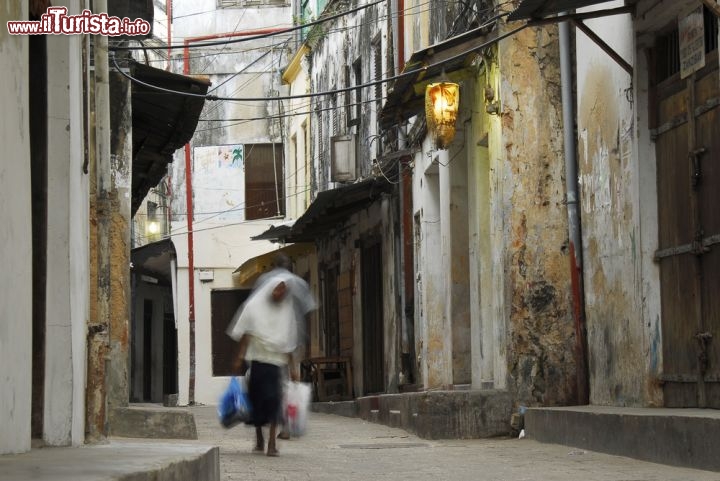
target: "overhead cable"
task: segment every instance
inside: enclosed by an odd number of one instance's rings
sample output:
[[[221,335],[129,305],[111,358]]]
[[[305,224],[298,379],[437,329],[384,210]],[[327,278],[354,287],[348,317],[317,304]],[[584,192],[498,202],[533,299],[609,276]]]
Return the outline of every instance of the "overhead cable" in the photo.
[[[369,87],[397,80],[408,76],[417,74],[418,71],[425,71],[435,67],[441,66],[453,61],[460,59],[469,54],[487,47],[513,35],[523,30],[529,26],[527,23],[521,26],[458,54],[436,63],[423,66],[417,69],[382,79],[338,89],[303,94],[267,97],[220,97],[213,95],[191,93],[172,90],[146,83],[127,74],[119,67],[115,59],[115,56],[111,54],[111,58],[117,70],[124,76],[133,82],[158,91],[177,95],[201,98],[210,101],[251,102],[261,102],[319,97],[352,91],[361,88]],[[488,26],[484,25],[473,30],[479,30]],[[462,35],[467,35],[467,31]]]
[[[193,48],[198,48],[219,45],[224,45],[249,41],[285,34],[304,29],[308,27],[324,23],[384,2],[387,0],[376,0],[374,2],[328,16],[314,21],[291,27],[267,33],[224,40],[210,42],[186,43],[179,45],[169,45],[164,49]],[[130,46],[113,46],[108,49],[118,51],[127,50],[142,50],[142,47]]]

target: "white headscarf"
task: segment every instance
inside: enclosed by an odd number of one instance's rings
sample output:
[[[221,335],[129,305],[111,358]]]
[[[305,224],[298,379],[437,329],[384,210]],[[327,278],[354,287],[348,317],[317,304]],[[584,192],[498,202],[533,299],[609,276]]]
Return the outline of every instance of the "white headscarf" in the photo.
[[[228,335],[237,341],[246,333],[251,335],[268,351],[278,353],[289,353],[294,351],[297,346],[297,334],[298,330],[292,295],[288,293],[279,301],[274,301],[272,297],[273,291],[278,284],[285,281],[286,285],[291,283],[292,273],[276,272],[257,288],[235,314],[228,330]]]

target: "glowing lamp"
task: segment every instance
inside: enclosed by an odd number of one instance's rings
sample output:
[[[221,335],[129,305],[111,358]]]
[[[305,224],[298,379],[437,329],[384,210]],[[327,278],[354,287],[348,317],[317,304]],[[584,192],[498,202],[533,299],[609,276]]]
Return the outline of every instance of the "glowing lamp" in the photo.
[[[148,224],[147,229],[150,235],[151,234],[155,234],[159,233],[160,229],[159,223],[155,221],[150,221]]]
[[[426,87],[425,99],[427,124],[429,130],[434,137],[437,148],[446,149],[454,138],[456,129],[455,125],[458,113],[459,105],[459,84],[448,82],[432,83]]]

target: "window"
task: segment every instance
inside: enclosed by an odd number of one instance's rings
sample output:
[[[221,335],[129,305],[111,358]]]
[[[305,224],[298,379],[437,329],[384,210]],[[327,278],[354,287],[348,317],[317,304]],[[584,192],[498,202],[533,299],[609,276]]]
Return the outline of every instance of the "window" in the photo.
[[[658,37],[656,41],[656,50],[657,54],[656,73],[657,82],[662,82],[680,71],[680,66],[679,31],[677,26],[667,33]],[[718,48],[718,22],[714,15],[707,7],[703,7],[705,43],[705,54],[709,53]]]
[[[245,144],[245,220],[254,220],[283,215],[285,211],[285,197],[283,189],[284,184],[283,159],[283,144],[278,143],[274,144]]]

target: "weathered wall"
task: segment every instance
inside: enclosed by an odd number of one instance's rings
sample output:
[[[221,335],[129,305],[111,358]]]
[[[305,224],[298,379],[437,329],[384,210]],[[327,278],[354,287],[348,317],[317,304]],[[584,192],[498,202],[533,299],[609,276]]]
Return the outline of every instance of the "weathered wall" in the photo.
[[[99,253],[110,257],[110,332],[110,361],[106,375],[108,407],[124,407],[129,403],[130,325],[130,252],[131,243],[130,238],[131,209],[130,204],[132,161],[132,116],[130,83],[118,73],[110,73],[111,119],[111,187],[109,193],[110,210],[104,213],[110,224],[109,252]]]
[[[285,146],[286,151],[285,162],[286,196],[286,219],[297,219],[304,213],[310,202],[312,181],[310,167],[311,162],[310,149],[311,116],[309,113],[286,118],[285,122],[287,130]],[[302,95],[309,92],[309,80],[308,76],[309,58],[305,53],[307,48],[303,45],[296,67],[297,71],[290,73],[284,73],[283,79],[289,83],[289,95]],[[288,100],[286,111],[300,113],[310,111],[308,99],[304,98]]]
[[[575,365],[573,357],[574,336],[569,269],[567,213],[564,202],[564,171],[557,27],[523,31],[499,43],[497,54],[500,76],[499,97],[502,112],[501,119],[502,139],[499,145],[491,144],[490,149],[498,161],[498,169],[492,171],[491,182],[502,182],[502,196],[494,198],[493,203],[502,203],[502,211],[492,213],[502,216],[504,250],[493,254],[501,256],[505,271],[509,336],[506,355],[509,389],[516,392],[516,400],[521,403],[549,405],[571,403],[575,398]]]
[[[415,337],[417,358],[417,368],[420,376],[419,383],[426,388],[438,388],[452,384],[452,325],[448,316],[449,274],[449,254],[443,251],[450,245],[443,239],[443,211],[441,182],[448,180],[447,175],[440,176],[440,169],[447,169],[440,164],[446,165],[449,159],[448,151],[433,151],[430,137],[426,137],[422,145],[422,150],[415,155],[415,165],[413,175],[413,204],[415,211],[416,280],[417,284]]]
[[[647,118],[647,67],[635,51],[632,23],[629,15],[587,23],[625,59],[635,65],[640,84],[633,89],[633,79],[583,34],[577,36],[578,147],[583,240],[591,403],[636,406],[661,404],[658,387],[652,380],[661,370],[660,308],[657,267],[650,260],[657,243],[654,154],[648,141]],[[641,102],[636,110],[634,97]]]
[[[384,14],[383,6],[379,5],[343,16],[316,29],[310,34],[308,42],[312,49],[310,56],[310,83],[312,92],[320,92],[344,88],[366,83],[381,77],[387,69],[386,56],[388,41],[386,19],[380,17]],[[350,91],[331,96],[321,97],[309,103],[315,109],[320,109],[312,120],[312,154],[314,174],[319,190],[332,189],[330,143],[331,136],[348,134],[356,137],[356,172],[358,177],[363,178],[373,174],[373,160],[377,157],[378,135],[376,124],[378,102],[373,101],[386,93],[386,84],[364,88],[358,99],[357,91]],[[381,72],[375,72],[375,55],[381,55]],[[359,123],[354,126],[349,125],[351,119]],[[342,108],[341,105],[352,105],[352,108]],[[360,106],[353,105],[362,102]]]
[[[32,349],[32,258],[31,209],[28,90],[28,38],[23,36],[10,36],[5,28],[0,28],[0,62],[4,67],[0,73],[0,82],[6,87],[0,95],[0,108],[8,117],[0,127],[0,142],[3,147],[0,162],[0,217],[3,226],[0,230],[0,261],[11,277],[0,291],[0,375],[3,385],[0,396],[0,454],[24,452],[30,450],[31,383]],[[0,4],[0,23],[4,26],[8,20],[27,18],[27,4],[22,2],[6,1]]]
[[[45,396],[44,430],[43,439],[49,445],[78,445],[84,442],[85,412],[85,397],[86,325],[88,317],[88,176],[83,173],[84,152],[83,131],[81,36],[69,36],[48,42],[48,114],[49,120],[48,143],[50,147],[48,159],[48,199],[47,314],[47,331],[45,365],[45,393],[53,393]]]

